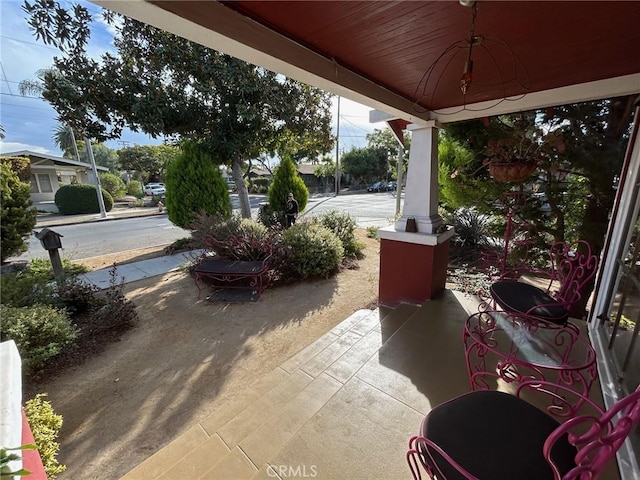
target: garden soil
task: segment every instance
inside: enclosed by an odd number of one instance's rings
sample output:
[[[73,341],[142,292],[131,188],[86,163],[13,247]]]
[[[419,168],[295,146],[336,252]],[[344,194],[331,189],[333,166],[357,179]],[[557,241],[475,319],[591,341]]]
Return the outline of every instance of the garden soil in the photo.
[[[38,383],[25,385],[26,398],[45,391],[55,411],[64,417],[59,438],[60,448],[58,460],[68,468],[57,479],[111,480],[117,479],[218,408],[239,399],[248,386],[359,309],[376,307],[379,265],[379,242],[365,237],[365,230],[358,230],[358,238],[366,244],[365,257],[357,263],[357,268],[345,269],[333,278],[266,290],[261,300],[255,303],[214,303],[207,301],[205,289],[199,300],[193,279],[187,273],[174,272],[125,285],[126,296],[137,305],[139,320],[133,329],[123,334],[117,341],[103,345],[77,365],[69,365]],[[81,261],[93,269],[161,255],[162,250],[157,248],[130,252]]]

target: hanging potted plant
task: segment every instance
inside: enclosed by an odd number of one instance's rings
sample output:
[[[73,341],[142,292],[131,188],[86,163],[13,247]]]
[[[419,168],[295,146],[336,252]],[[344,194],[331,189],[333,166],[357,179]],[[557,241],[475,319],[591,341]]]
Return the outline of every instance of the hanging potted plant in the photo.
[[[524,136],[514,136],[508,137],[497,140],[490,140],[483,153],[485,154],[484,165],[488,167],[491,177],[500,182],[521,182],[527,179],[536,169],[538,163],[541,144],[535,140]]]

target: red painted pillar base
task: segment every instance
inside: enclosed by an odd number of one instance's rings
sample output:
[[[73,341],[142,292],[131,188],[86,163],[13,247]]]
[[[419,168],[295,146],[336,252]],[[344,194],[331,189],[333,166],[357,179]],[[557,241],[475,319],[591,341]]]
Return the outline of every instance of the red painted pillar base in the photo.
[[[22,457],[23,468],[31,472],[26,478],[29,480],[47,480],[47,478],[39,452],[36,450],[23,450],[16,453]],[[22,409],[22,445],[29,444],[35,444],[33,435],[24,411]]]
[[[446,235],[433,241],[434,245],[404,241],[408,235],[421,235],[419,234],[409,234],[402,232],[401,237],[405,237],[398,240],[386,239],[381,234],[380,260],[379,304],[394,307],[402,303],[421,304],[437,295],[445,288],[449,251],[450,235]]]

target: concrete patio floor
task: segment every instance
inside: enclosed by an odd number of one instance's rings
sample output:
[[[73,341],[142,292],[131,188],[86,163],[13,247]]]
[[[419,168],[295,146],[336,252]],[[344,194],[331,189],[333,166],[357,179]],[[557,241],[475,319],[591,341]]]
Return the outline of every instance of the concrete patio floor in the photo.
[[[440,297],[421,306],[403,305],[396,309],[360,310],[252,385],[248,386],[242,400],[212,413],[122,477],[122,480],[181,479],[203,479],[207,480],[312,478],[323,479],[411,479],[405,456],[409,438],[416,433],[423,417],[432,407],[469,390],[462,339],[462,328],[467,316],[477,311],[477,300],[459,292],[445,291]],[[601,478],[618,478],[617,469],[613,465],[609,473]]]

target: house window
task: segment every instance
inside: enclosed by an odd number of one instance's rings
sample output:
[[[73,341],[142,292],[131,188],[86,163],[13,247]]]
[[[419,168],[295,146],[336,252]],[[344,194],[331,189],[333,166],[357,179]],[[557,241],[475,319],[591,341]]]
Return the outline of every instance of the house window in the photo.
[[[49,193],[53,192],[53,191],[49,174],[37,174],[39,186],[40,186],[40,191],[43,193]]]
[[[50,176],[47,174],[32,174],[30,180],[30,189],[31,193],[49,193],[53,192]]]
[[[35,174],[31,174],[30,179],[30,192],[33,193],[39,193],[39,190],[37,180]]]

